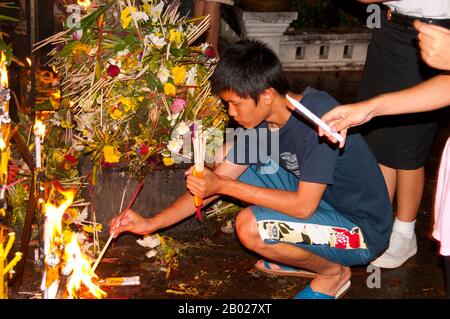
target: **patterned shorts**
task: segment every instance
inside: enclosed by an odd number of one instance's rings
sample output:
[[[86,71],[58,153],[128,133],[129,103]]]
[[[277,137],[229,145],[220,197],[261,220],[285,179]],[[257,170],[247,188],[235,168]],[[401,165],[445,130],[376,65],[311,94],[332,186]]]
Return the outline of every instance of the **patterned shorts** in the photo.
[[[274,244],[282,242],[292,244],[330,261],[346,266],[363,265],[368,264],[373,257],[367,248],[362,231],[359,226],[352,222],[326,202],[322,200],[314,214],[308,219],[295,218],[265,207],[255,205],[249,206],[257,221],[258,230],[262,240],[267,243]],[[275,174],[261,174],[256,166],[251,165],[241,176],[239,180],[245,183],[261,187],[273,188],[292,191],[296,191],[298,186],[298,177],[280,167]]]

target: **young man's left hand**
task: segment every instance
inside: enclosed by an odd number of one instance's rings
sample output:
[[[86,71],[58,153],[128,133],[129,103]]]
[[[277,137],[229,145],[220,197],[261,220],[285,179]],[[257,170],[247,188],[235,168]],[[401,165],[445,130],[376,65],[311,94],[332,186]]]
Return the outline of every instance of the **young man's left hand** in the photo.
[[[192,174],[192,170],[194,166],[193,166],[185,172],[186,178],[186,185],[191,194],[195,195],[201,198],[207,198],[218,193],[222,186],[225,179],[224,177],[217,174],[205,167],[203,173],[204,177],[196,177]]]

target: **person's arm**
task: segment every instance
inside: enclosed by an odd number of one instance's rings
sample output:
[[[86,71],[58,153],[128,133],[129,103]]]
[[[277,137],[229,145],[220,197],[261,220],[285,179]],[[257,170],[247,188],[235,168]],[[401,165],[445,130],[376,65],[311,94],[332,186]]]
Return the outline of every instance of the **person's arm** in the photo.
[[[203,198],[207,198],[215,194],[226,195],[243,201],[252,204],[269,208],[286,214],[287,215],[299,218],[309,218],[316,210],[327,186],[326,184],[307,182],[300,181],[296,192],[268,188],[255,186],[221,176],[218,170],[214,172],[207,170],[203,178],[199,178],[189,175],[187,179],[187,188],[194,194]]]
[[[121,233],[127,231],[138,234],[148,234],[170,226],[194,214],[196,210],[194,203],[194,196],[188,191],[187,191],[175,200],[172,204],[155,215],[150,217],[144,217],[129,209],[112,219],[110,226],[110,233],[114,233],[115,237]],[[233,179],[237,179],[245,170],[247,166],[228,163],[222,163],[217,166],[215,170],[216,174],[222,174],[228,178]],[[217,198],[219,196],[213,196],[203,200],[203,204],[206,205]]]
[[[196,208],[194,205],[194,196],[188,191],[179,197],[169,206],[158,213],[150,217],[145,217],[140,215],[131,209],[126,210],[111,220],[110,226],[110,234],[114,233],[115,237],[121,233],[127,231],[138,234],[147,234],[152,233],[158,230],[172,225],[194,214]],[[247,165],[237,165],[230,162],[226,161],[226,154],[232,149],[232,144],[224,144],[221,148],[217,149],[215,157],[215,172],[231,179],[237,179],[246,169]],[[202,201],[205,206],[219,196],[214,196]],[[184,174],[189,175],[192,169],[192,167]]]
[[[429,111],[444,107],[450,104],[450,75],[442,74],[428,80],[411,88],[378,96],[368,100],[358,103],[339,106],[331,110],[322,117],[325,122],[331,126],[332,130],[340,133],[345,139],[348,128],[360,125],[367,122],[374,117],[385,115],[391,115]],[[319,128],[319,136],[325,136],[334,143],[338,142],[331,135]],[[345,140],[340,146],[344,146]]]

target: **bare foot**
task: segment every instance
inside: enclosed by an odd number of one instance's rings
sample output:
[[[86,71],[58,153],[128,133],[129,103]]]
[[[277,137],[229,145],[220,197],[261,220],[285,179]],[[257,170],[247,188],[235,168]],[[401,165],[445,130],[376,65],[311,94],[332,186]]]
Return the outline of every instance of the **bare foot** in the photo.
[[[326,270],[326,272],[320,273],[317,274],[316,278],[311,281],[310,285],[312,290],[318,292],[333,296],[336,296],[337,292],[348,282],[351,277],[351,271],[349,267],[345,267],[340,265],[337,265],[334,267]]]

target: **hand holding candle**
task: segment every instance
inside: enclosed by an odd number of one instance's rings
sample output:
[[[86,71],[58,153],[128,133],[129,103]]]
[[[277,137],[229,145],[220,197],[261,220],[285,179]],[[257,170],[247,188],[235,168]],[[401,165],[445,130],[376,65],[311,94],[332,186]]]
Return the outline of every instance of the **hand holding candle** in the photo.
[[[194,134],[192,139],[194,152],[194,160],[195,166],[192,171],[193,176],[198,177],[204,177],[204,165],[206,154],[206,143],[207,137],[202,131],[202,124],[198,125],[195,125],[194,130]],[[201,208],[203,203],[202,204],[202,199],[197,196],[194,196],[194,204],[196,208],[196,214],[198,221],[202,222]]]
[[[339,134],[335,132],[333,132],[329,126],[308,109],[299,102],[288,95],[286,95],[287,100],[303,115],[315,124],[317,125],[332,136],[339,142],[343,142],[343,137]]]
[[[202,221],[201,208],[203,204],[203,199],[195,195],[194,198],[194,204],[197,210],[196,209],[196,214],[197,218],[200,222]],[[196,177],[203,178],[204,176],[204,172],[202,171],[198,172],[195,166],[192,170],[192,175]]]

